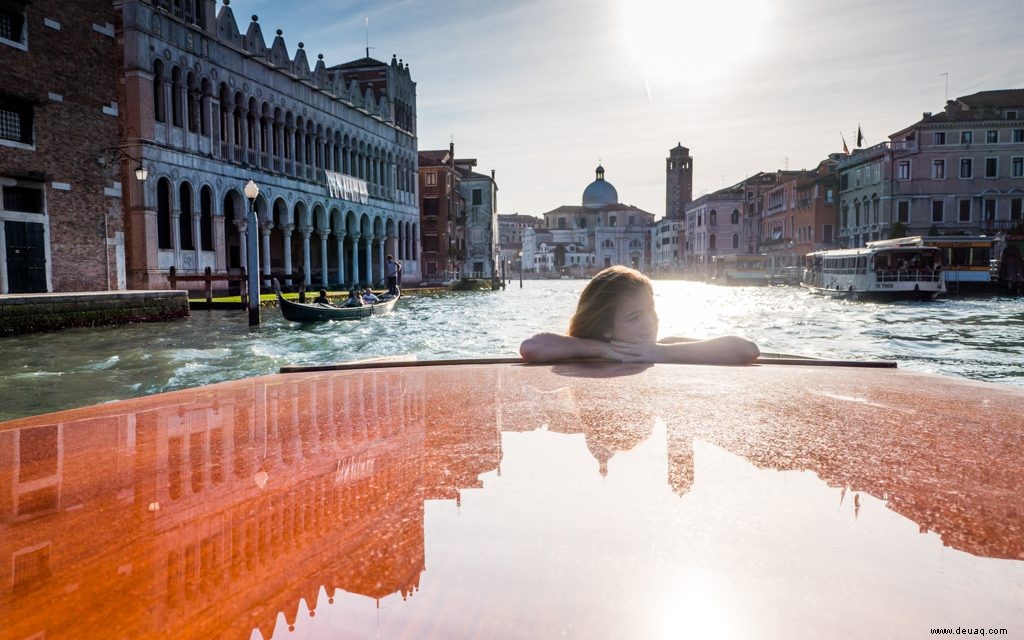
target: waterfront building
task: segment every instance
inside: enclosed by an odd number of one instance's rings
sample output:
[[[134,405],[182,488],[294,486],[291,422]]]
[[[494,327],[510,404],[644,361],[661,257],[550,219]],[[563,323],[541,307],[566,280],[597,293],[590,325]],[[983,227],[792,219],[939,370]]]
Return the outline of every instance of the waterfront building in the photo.
[[[447,150],[420,151],[418,168],[422,254],[420,267],[424,282],[438,284],[453,278],[458,271],[459,255],[465,255],[465,226],[458,221],[464,214],[464,199],[459,188],[461,176],[455,165],[454,148],[453,142]]]
[[[682,270],[683,262],[683,253],[685,245],[685,218],[671,218],[667,216],[654,224],[651,231],[651,261],[652,271],[656,273],[677,273]]]
[[[710,273],[714,256],[721,254],[733,254],[746,253],[742,248],[750,244],[744,236],[745,227],[749,232],[749,225],[745,226],[742,213],[746,193],[743,182],[700,196],[689,204],[685,210],[685,258],[687,269],[697,275],[705,275]]]
[[[138,188],[131,165],[121,176],[109,163],[116,155],[119,116],[117,47],[114,24],[118,22],[113,4],[107,0],[84,0],[77,2],[38,0],[31,2],[0,2],[0,294],[124,289],[124,236],[120,213],[122,192]]]
[[[839,243],[845,247],[862,246],[866,241],[908,235],[967,234],[988,234],[1014,230],[1024,224],[1024,88],[980,92],[948,101],[942,113],[925,112],[920,120],[891,135],[889,140],[839,160]]]
[[[291,56],[280,29],[268,46],[256,15],[241,32],[227,1],[216,14],[214,0],[128,0],[116,3],[119,42],[123,43],[121,150],[149,169],[149,180],[124,192],[127,282],[130,288],[166,288],[168,271],[173,265],[180,273],[201,272],[208,267],[217,274],[237,274],[247,265],[247,209],[254,207],[258,221],[260,270],[264,287],[272,275],[295,285],[300,267],[306,284],[347,286],[383,282],[385,254],[393,254],[403,265],[403,280],[418,282],[419,223],[416,193],[417,155],[415,89],[408,66],[393,56],[390,64],[368,58],[328,67],[321,54],[311,66],[302,42]],[[259,195],[249,203],[242,189],[250,178],[260,187]],[[122,184],[132,164],[123,163]]]
[[[538,217],[524,214],[515,213],[511,214],[498,214],[500,258],[505,266],[505,276],[510,278],[518,271],[520,254],[523,248],[522,238],[524,230],[528,228],[537,229],[543,228],[543,220]]]
[[[620,203],[617,189],[606,180],[603,166],[597,166],[594,180],[583,190],[582,205],[564,205],[542,214],[545,226],[539,229],[527,228],[522,233],[524,271],[537,273],[579,276],[590,275],[608,266],[623,265],[646,271],[650,266],[650,248],[649,235],[655,215],[637,207]]]
[[[839,154],[834,154],[810,171],[777,171],[774,184],[761,195],[763,202],[759,233],[759,252],[768,255],[771,269],[789,266],[802,266],[806,253],[834,247],[838,178],[836,172]]]
[[[459,272],[462,277],[482,278],[491,279],[500,275],[497,265],[499,258],[499,252],[497,212],[497,186],[493,169],[490,176],[478,173],[473,170],[477,163],[477,159],[455,159],[455,167],[459,174],[458,186],[464,205],[464,215],[462,224],[465,249],[459,263]]]

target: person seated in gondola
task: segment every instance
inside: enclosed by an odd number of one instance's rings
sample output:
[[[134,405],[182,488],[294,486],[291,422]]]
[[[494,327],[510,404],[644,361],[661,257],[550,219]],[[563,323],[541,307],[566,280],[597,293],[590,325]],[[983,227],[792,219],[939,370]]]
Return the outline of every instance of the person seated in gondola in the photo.
[[[370,287],[366,287],[363,292],[362,296],[362,300],[364,304],[377,304],[381,300],[375,295]]]
[[[364,305],[357,289],[353,289],[349,291],[349,296],[343,306],[346,307],[359,307]]]
[[[333,305],[327,295],[327,290],[323,288],[319,290],[319,296],[313,300],[313,304],[319,304],[323,305],[334,306]]]

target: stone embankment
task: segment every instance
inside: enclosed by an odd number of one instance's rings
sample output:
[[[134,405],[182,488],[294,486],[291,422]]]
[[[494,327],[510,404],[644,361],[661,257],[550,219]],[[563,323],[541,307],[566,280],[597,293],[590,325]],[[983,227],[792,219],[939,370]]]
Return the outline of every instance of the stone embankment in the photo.
[[[0,337],[28,333],[49,331],[73,327],[109,325],[139,322],[160,321],[190,316],[189,303],[186,291],[166,291],[85,292],[12,295],[0,295]]]

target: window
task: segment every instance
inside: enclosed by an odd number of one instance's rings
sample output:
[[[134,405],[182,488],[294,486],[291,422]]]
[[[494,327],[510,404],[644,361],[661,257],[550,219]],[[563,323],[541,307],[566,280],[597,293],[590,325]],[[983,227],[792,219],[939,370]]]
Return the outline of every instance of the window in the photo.
[[[27,145],[32,145],[34,140],[33,133],[33,110],[31,105],[0,96],[0,140]]]
[[[960,144],[971,144],[973,140],[973,131],[962,131],[960,137]]]
[[[735,225],[739,223],[739,213],[738,209],[734,209],[731,215],[731,224]]]
[[[1012,138],[1013,142],[1017,143],[1024,142],[1024,129],[1015,129],[1013,131]]]
[[[825,224],[823,227],[823,232],[822,239],[824,243],[833,243],[833,225],[829,224]]]
[[[716,235],[712,233],[709,237],[709,250],[716,250]]]
[[[985,159],[985,178],[993,178],[997,177],[998,173],[998,158],[992,157]]]
[[[10,186],[2,188],[3,196],[2,200],[3,206],[3,210],[7,211],[33,213],[44,213],[43,198],[43,190],[38,188]]]
[[[0,0],[0,42],[24,49],[27,42],[27,25],[25,17],[25,3]]]
[[[904,224],[908,224],[910,221],[910,201],[899,201],[897,204],[897,221]]]
[[[1024,157],[1019,156],[1011,158],[1011,177],[1024,177]]]
[[[482,205],[482,189],[472,189],[472,205]]]
[[[1007,110],[1005,113],[1005,119],[1010,120],[1014,120],[1018,118],[1018,112],[1015,110]]]
[[[425,186],[437,186],[437,174],[433,172],[429,172],[425,174]]]
[[[437,216],[439,209],[439,202],[437,198],[425,198],[423,201],[423,214],[427,216]]]
[[[909,180],[910,178],[911,169],[910,160],[902,160],[898,162],[897,171],[897,180]]]
[[[959,200],[959,208],[958,221],[964,223],[971,222],[971,204],[970,200]]]
[[[1010,200],[1010,219],[1016,221],[1024,220],[1024,201],[1020,198],[1015,198]]]
[[[945,159],[937,159],[933,160],[932,175],[933,179],[945,179]]]
[[[935,200],[937,201],[932,201],[932,223],[940,223],[944,221],[944,202],[940,200]]]
[[[987,130],[986,133],[986,143],[991,144],[998,143],[998,130]]]
[[[739,235],[734,233],[732,236],[732,248],[736,250],[739,246]]]
[[[985,199],[983,204],[984,220],[989,221],[994,221],[996,216],[996,199]]]
[[[960,178],[968,179],[973,177],[973,160],[969,158],[965,158],[960,160]]]
[[[834,202],[834,192],[832,188],[827,188],[825,191],[825,203],[830,204]]]
[[[611,216],[609,219],[609,226],[611,227],[615,227],[617,223],[617,219],[616,216]]]
[[[933,144],[938,145],[946,145],[946,132],[934,132],[933,135]]]

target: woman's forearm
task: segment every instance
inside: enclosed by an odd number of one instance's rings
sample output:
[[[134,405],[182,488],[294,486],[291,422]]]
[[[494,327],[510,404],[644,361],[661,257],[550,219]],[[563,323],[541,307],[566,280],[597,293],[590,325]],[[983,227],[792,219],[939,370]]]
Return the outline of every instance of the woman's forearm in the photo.
[[[548,362],[581,358],[607,358],[610,347],[606,343],[595,340],[577,338],[560,334],[548,333],[542,333],[533,336],[522,343],[520,347],[520,354],[526,362]]]

